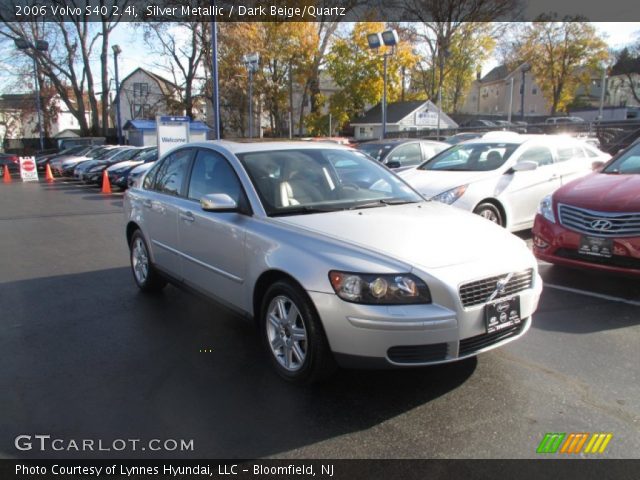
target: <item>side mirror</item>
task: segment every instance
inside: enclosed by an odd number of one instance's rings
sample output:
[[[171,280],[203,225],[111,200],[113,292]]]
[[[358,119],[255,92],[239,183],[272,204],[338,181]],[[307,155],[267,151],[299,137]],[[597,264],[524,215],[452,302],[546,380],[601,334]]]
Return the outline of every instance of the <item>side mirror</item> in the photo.
[[[386,166],[391,169],[399,168],[401,167],[401,163],[399,161],[391,160],[386,163]]]
[[[511,170],[514,172],[518,172],[531,171],[535,170],[538,168],[538,164],[536,162],[532,161],[523,161],[518,163],[514,164]]]
[[[592,170],[597,172],[601,171],[605,164],[605,162],[603,161],[593,161],[592,164]]]
[[[200,200],[201,209],[208,212],[230,212],[238,210],[238,206],[236,201],[226,194],[206,194]]]

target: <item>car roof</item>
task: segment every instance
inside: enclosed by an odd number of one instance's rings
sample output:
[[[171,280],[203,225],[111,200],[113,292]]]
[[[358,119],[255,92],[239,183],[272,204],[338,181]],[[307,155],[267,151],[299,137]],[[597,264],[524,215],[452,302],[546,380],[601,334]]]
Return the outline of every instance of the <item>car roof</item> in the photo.
[[[248,153],[253,152],[263,152],[280,150],[311,149],[331,149],[349,151],[354,151],[349,147],[335,143],[327,142],[328,143],[316,142],[294,141],[280,141],[250,142],[244,143],[225,140],[211,140],[213,141],[195,142],[183,145],[181,147],[191,146],[192,147],[204,147],[219,146],[229,151],[234,154]]]

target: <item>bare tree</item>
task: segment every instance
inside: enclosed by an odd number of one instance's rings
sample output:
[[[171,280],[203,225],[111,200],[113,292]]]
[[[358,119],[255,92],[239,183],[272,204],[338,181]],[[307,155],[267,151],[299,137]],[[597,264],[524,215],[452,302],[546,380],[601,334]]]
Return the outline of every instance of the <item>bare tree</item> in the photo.
[[[178,94],[186,114],[193,119],[194,100],[199,90],[198,80],[201,63],[203,59],[203,51],[202,44],[205,26],[203,22],[193,21],[191,22],[169,23],[149,23],[144,25],[144,37],[147,44],[154,52],[170,58],[169,64],[158,64],[159,67],[168,71],[172,77],[173,81],[178,87]],[[179,29],[187,35],[178,36],[173,33],[174,29]],[[184,37],[182,42],[177,38]]]
[[[36,62],[38,70],[55,89],[55,91],[67,108],[77,119],[82,135],[96,134],[98,130],[98,109],[90,60],[90,56],[98,36],[94,23],[88,21],[86,17],[78,18],[68,21],[61,17],[47,22],[22,22],[18,23],[2,21],[0,25],[0,35],[13,40],[23,38],[33,45],[36,40],[47,40],[50,48],[46,51],[33,49],[24,50],[24,54]],[[91,121],[87,121],[87,112],[89,112]]]

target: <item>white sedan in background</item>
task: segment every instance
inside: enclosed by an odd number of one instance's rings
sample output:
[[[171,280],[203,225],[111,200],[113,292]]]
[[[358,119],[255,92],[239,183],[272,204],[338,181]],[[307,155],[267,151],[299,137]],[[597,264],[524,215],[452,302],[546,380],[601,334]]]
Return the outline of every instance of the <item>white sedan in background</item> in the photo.
[[[584,142],[571,137],[559,135],[525,135],[509,132],[490,132],[482,137],[459,144],[439,154],[416,168],[398,174],[426,198],[452,205],[477,214],[512,231],[527,229],[532,227],[538,204],[544,197],[572,180],[590,173],[596,166],[608,161],[611,156]]]

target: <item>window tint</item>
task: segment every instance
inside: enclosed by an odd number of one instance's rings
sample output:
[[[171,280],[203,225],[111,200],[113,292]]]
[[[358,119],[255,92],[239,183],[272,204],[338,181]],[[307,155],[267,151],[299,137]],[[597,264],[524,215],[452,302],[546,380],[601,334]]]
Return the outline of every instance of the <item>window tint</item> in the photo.
[[[553,164],[553,156],[550,149],[548,147],[540,146],[536,146],[527,149],[521,156],[518,162],[528,161],[532,161],[538,164],[539,166],[543,166]]]
[[[186,174],[189,161],[192,153],[191,149],[183,149],[169,155],[162,163],[158,171],[156,176],[154,189],[162,193],[173,195],[180,195],[184,178]]]
[[[386,162],[398,162],[401,166],[416,165],[421,163],[422,159],[420,145],[419,143],[411,143],[409,144],[400,146],[388,155]]]
[[[241,186],[237,177],[231,166],[222,156],[210,150],[199,150],[192,170],[188,192],[189,199],[200,200],[205,194],[212,194],[223,193],[228,195],[239,204],[240,198]]]

